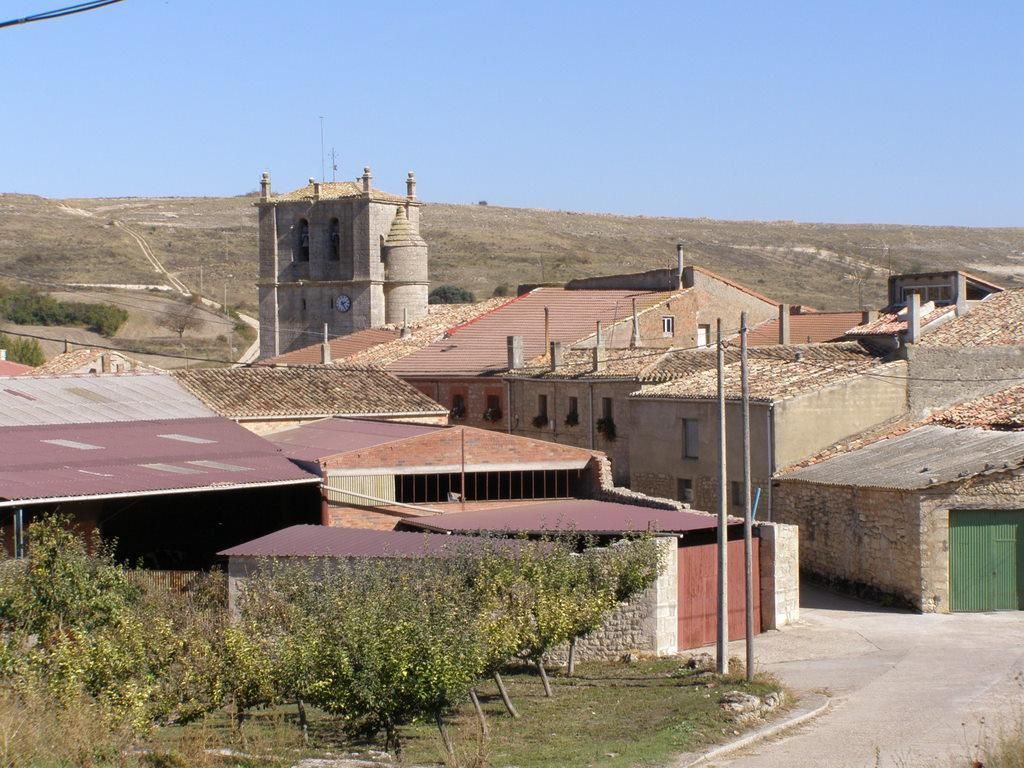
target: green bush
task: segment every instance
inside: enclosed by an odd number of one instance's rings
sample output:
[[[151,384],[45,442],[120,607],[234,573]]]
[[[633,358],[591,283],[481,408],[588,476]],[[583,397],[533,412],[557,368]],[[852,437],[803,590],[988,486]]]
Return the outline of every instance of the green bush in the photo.
[[[442,285],[430,292],[428,299],[429,304],[465,304],[475,302],[475,297],[471,292],[461,287],[449,285]]]
[[[48,295],[25,289],[0,294],[0,315],[19,325],[33,325],[56,326],[79,325],[86,326],[107,337],[114,336],[128,319],[128,313],[125,309],[108,304],[98,304],[79,302],[62,302]]]
[[[36,339],[28,338],[12,338],[0,332],[0,349],[7,349],[7,359],[24,365],[37,366],[42,365],[45,361],[45,356],[39,343]]]

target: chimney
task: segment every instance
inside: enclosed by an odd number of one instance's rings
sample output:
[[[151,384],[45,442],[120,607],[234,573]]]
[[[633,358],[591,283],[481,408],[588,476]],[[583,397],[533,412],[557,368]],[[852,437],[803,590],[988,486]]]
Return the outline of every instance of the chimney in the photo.
[[[332,362],[328,331],[328,324],[324,322],[324,329],[321,353],[321,363],[324,365],[328,365]]]
[[[269,172],[263,172],[261,177],[260,186],[260,197],[261,201],[269,201],[271,194],[271,181]]]
[[[319,181],[311,180],[313,184],[313,197],[314,201],[318,201],[320,199],[321,191],[321,185]]]
[[[366,166],[364,170],[363,174],[361,178],[363,190],[364,193],[368,194],[371,190],[371,185],[372,175],[370,167]]]
[[[677,280],[679,289],[683,287],[683,277],[685,264],[684,257],[684,244],[682,240],[679,240],[676,245],[677,255]]]
[[[65,337],[64,344],[64,352],[67,353],[71,351],[72,350],[72,346],[70,341],[66,338]]]
[[[545,352],[548,353],[550,349],[550,314],[549,309],[546,305],[544,308],[544,336]]]
[[[411,330],[408,323],[408,307],[403,308],[403,325],[401,329],[400,338],[409,338],[412,334]]]
[[[905,342],[908,344],[915,344],[919,340],[920,334],[920,295],[916,293],[912,293],[908,298],[906,319],[907,325],[905,336]]]
[[[101,373],[110,373],[111,369],[111,364],[110,355],[107,353],[103,353],[101,356]]]
[[[778,320],[779,344],[784,345],[790,344],[790,308],[788,304],[780,304],[778,307]]]
[[[523,336],[507,336],[507,368],[510,370],[521,369],[524,365]]]
[[[638,315],[636,303],[636,299],[635,296],[632,300],[632,326],[630,342],[630,347],[633,348],[641,346],[641,342]]]
[[[866,325],[875,322],[878,318],[878,310],[865,310],[862,312],[861,325]]]
[[[596,331],[595,344],[593,352],[593,370],[596,372],[603,370],[606,356],[602,335],[601,324],[598,320],[596,326]]]
[[[416,181],[414,172],[410,171],[409,170],[406,183],[407,185],[407,200],[415,200],[416,196]]]
[[[551,371],[557,371],[563,364],[563,345],[561,341],[552,341],[550,344],[550,367]]]

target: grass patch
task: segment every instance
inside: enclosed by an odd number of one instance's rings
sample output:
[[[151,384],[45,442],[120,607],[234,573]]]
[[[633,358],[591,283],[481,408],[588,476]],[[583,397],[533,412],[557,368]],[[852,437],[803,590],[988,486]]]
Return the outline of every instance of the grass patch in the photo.
[[[508,717],[492,682],[478,689],[490,730],[490,740],[481,745],[478,722],[469,702],[449,722],[456,748],[468,766],[482,753],[488,766],[528,768],[582,768],[595,765],[617,767],[659,765],[672,756],[720,742],[745,729],[719,708],[719,698],[727,691],[740,690],[762,696],[781,688],[772,678],[760,677],[748,685],[740,674],[722,679],[688,670],[681,674],[679,659],[660,659],[632,663],[581,663],[574,678],[552,675],[554,698],[545,698],[540,680],[531,669],[512,669],[504,676],[507,688],[522,717],[516,721]],[[309,714],[309,744],[300,749],[294,706],[257,712],[236,732],[227,713],[217,713],[201,723],[160,731],[151,746],[167,761],[180,752],[195,752],[189,745],[200,741],[209,749],[249,740],[252,747],[238,751],[263,756],[255,765],[278,765],[282,756],[341,754],[382,748],[379,743],[355,742],[347,737],[341,720],[312,709]],[[433,723],[420,723],[402,729],[403,765],[443,765],[443,746]]]

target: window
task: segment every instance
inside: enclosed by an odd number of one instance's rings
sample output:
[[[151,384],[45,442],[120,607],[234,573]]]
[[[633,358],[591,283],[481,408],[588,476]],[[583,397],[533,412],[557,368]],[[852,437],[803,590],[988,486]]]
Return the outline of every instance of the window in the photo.
[[[301,300],[301,309],[304,313],[307,309],[307,302],[305,298],[304,298],[302,299]]]
[[[574,415],[578,420],[578,398],[574,396],[568,398],[568,404],[567,413]]]
[[[707,347],[709,342],[710,334],[710,325],[698,325],[697,330],[697,336],[696,343],[698,347]]]
[[[451,402],[452,404],[450,414],[453,419],[460,419],[464,417],[466,412],[465,396],[462,394],[453,394]]]
[[[483,420],[491,422],[496,422],[502,417],[501,398],[499,394],[488,394],[486,397],[486,407],[483,416]]]
[[[662,316],[662,324],[663,328],[662,331],[663,337],[670,337],[674,336],[675,324],[675,320],[674,316]]]
[[[677,496],[678,500],[687,503],[693,503],[693,486],[692,479],[686,478],[679,478],[677,481]]]
[[[296,246],[294,254],[295,261],[309,262],[310,253],[309,226],[307,219],[301,219],[297,222],[296,229]]]
[[[546,394],[538,395],[537,408],[537,415],[542,418],[546,422],[548,419],[548,398]]]
[[[927,302],[948,303],[953,300],[952,291],[952,287],[948,285],[927,285],[905,286],[901,288],[902,300],[906,304],[912,294],[918,294],[922,304]]]
[[[699,457],[699,422],[695,419],[682,419],[682,458],[695,459]]]
[[[330,256],[331,260],[340,260],[340,224],[338,218],[331,218],[329,225]]]
[[[606,420],[610,421],[613,420],[613,402],[612,398],[604,397],[602,400],[602,417]]]
[[[731,491],[731,502],[733,506],[738,506],[742,507],[745,503],[743,482],[739,481],[731,481],[730,485]]]

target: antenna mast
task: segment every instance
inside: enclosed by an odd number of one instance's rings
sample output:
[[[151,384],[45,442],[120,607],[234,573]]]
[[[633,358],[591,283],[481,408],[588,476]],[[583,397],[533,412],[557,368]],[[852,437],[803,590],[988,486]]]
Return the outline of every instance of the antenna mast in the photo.
[[[338,169],[337,161],[335,149],[332,145],[331,155],[332,161],[332,182],[336,182],[336,173]]]

